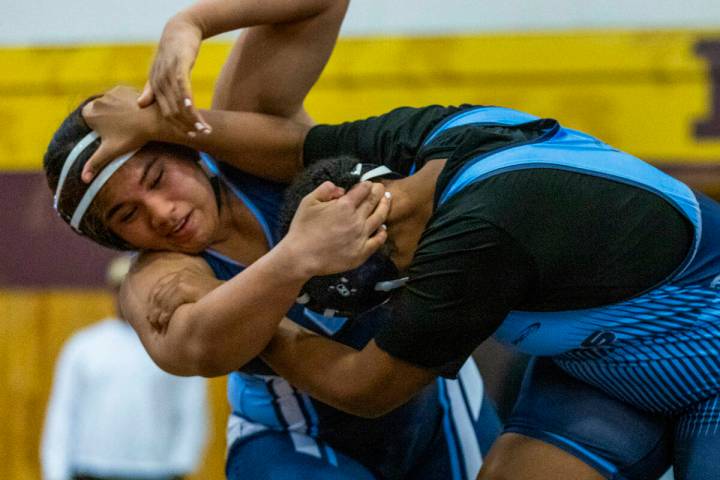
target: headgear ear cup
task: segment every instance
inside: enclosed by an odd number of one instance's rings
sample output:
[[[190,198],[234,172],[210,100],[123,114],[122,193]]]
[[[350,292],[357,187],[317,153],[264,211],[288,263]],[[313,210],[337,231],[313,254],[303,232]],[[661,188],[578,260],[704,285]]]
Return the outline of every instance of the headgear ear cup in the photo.
[[[387,255],[379,252],[373,255],[362,265],[356,269],[338,274],[312,278],[304,286],[296,302],[316,312],[322,312],[326,316],[354,316],[367,311],[387,301],[393,290],[401,286],[403,282],[396,267]],[[289,228],[293,216],[302,197],[325,181],[330,180],[347,190],[357,183],[363,181],[378,181],[382,179],[399,179],[404,177],[382,165],[357,162],[355,158],[342,156],[318,161],[308,167],[290,187],[286,195],[286,202],[281,217],[279,236],[284,236]]]
[[[339,316],[354,316],[367,311],[387,301],[392,293],[392,288],[375,288],[379,284],[385,285],[389,283],[400,286],[397,282],[399,273],[393,262],[385,255],[376,252],[361,266],[353,270],[337,274],[311,278],[303,287],[299,301],[305,304],[309,309],[321,312],[330,310]]]

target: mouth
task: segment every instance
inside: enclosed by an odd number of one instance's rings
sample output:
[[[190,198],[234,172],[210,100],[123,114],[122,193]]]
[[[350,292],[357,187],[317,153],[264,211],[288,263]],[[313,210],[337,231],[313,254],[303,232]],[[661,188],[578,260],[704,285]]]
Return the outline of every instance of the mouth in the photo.
[[[171,232],[171,237],[178,239],[182,239],[187,236],[190,231],[189,226],[190,222],[190,218],[192,214],[192,211],[185,216],[185,217],[181,219]]]

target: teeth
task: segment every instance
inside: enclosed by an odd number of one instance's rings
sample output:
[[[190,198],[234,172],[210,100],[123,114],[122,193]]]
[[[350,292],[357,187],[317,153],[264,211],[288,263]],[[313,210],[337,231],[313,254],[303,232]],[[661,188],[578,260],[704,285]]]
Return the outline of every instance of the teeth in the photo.
[[[185,217],[178,225],[174,228],[173,233],[177,233],[184,225],[186,221]]]

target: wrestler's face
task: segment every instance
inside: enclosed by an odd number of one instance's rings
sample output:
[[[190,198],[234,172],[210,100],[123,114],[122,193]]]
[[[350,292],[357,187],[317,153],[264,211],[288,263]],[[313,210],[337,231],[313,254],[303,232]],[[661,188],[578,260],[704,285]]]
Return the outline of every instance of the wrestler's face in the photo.
[[[142,149],[113,175],[99,194],[97,200],[99,214],[110,230],[130,244],[140,249],[177,251],[185,253],[198,253],[211,244],[220,224],[217,205],[212,187],[205,173],[192,159],[180,157],[178,153],[165,151],[162,146],[151,146]]]

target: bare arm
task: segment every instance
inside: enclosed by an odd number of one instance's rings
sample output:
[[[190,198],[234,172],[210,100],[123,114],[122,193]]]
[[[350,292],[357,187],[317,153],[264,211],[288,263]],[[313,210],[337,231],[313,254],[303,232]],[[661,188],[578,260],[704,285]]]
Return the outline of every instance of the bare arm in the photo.
[[[289,117],[293,115],[301,108],[304,97],[324,66],[334,45],[340,24],[347,8],[348,0],[200,0],[177,14],[167,22],[159,43],[159,48],[150,73],[149,86],[139,100],[144,107],[153,96],[157,99],[165,116],[184,124],[186,131],[192,130],[192,109],[186,108],[185,101],[191,97],[189,74],[198,52],[201,41],[220,33],[253,26],[241,36],[222,73],[216,91],[214,108],[260,112]]]
[[[348,6],[348,0],[320,0],[321,1],[286,2],[283,7],[287,12],[275,12],[276,19],[287,15],[292,21],[269,22],[247,29],[238,39],[216,83],[212,109],[259,112],[294,119],[304,124],[310,121],[303,109],[303,103],[307,94],[317,80],[332,53],[340,27]]]
[[[166,252],[145,254],[131,272],[123,287],[120,300],[123,313],[136,330],[149,354],[160,367],[173,374],[211,376],[222,375],[240,367],[259,354],[271,339],[280,320],[293,304],[303,284],[311,277],[345,270],[361,264],[384,242],[387,233],[379,226],[385,220],[389,206],[382,185],[363,182],[341,197],[342,191],[327,181],[302,201],[286,237],[273,249],[242,272],[220,286],[205,261],[198,257]],[[156,288],[170,275],[183,269],[192,269],[201,280],[200,291],[207,292],[198,299],[193,298],[175,306],[163,328],[157,330],[147,319],[153,315],[153,299]]]
[[[303,143],[309,126],[286,118],[251,112],[223,111],[203,111],[213,128],[211,133],[191,137],[179,132],[173,125],[163,119],[156,104],[141,109],[136,103],[137,91],[129,87],[115,87],[83,108],[83,118],[102,135],[102,143],[96,154],[103,158],[116,152],[129,151],[150,141],[158,141],[181,144],[200,151],[204,151],[219,159],[235,165],[249,173],[277,181],[290,181],[296,172],[303,168],[301,159]]]
[[[262,259],[231,280],[216,288],[217,282],[211,270],[202,258],[175,253],[162,252],[143,255],[133,268],[122,288],[120,300],[123,314],[137,332],[148,353],[161,368],[176,375],[191,375],[214,376],[221,375],[240,367],[259,353],[272,335],[279,321],[293,302],[304,281],[304,274],[294,271],[293,262],[279,257]],[[165,330],[155,330],[147,320],[152,306],[147,295],[165,275],[183,268],[191,268],[205,275],[209,292],[197,301],[184,304],[175,310]]]
[[[372,341],[362,350],[358,351],[342,344],[314,334],[285,321],[260,357],[274,370],[294,385],[317,399],[343,411],[363,417],[378,417],[402,405],[436,377],[435,373],[395,358],[383,351]]]
[[[310,127],[290,119],[258,113],[211,110],[203,110],[206,120],[212,127],[212,133],[191,137],[180,135],[173,128],[161,128],[155,136],[156,140],[185,145],[197,150],[207,152],[215,158],[235,166],[246,172],[259,177],[282,182],[289,182],[303,168],[302,151],[305,137]]]
[[[150,140],[169,141],[202,149],[253,174],[265,174],[267,170],[258,166],[258,158],[271,165],[268,179],[287,180],[296,173],[304,135],[311,121],[302,108],[304,97],[321,72],[333,48],[341,22],[347,7],[347,0],[268,0],[263,2],[247,0],[202,0],[175,16],[167,24],[151,72],[149,85],[138,100],[136,91],[130,105],[109,98],[117,89],[112,90],[87,106],[83,111],[84,120],[102,136],[102,144],[83,168],[83,180],[88,181],[110,160],[120,154],[140,147]],[[213,104],[215,109],[265,113],[288,122],[275,130],[271,142],[263,144],[264,136],[253,139],[255,131],[244,128],[251,120],[236,123],[225,115],[196,110],[191,101],[189,74],[203,38],[225,31],[254,25],[238,41],[218,81]],[[242,150],[250,142],[264,146],[261,152]],[[154,126],[134,119],[134,117],[151,117]],[[292,155],[287,157],[286,142],[292,142]],[[139,113],[138,104],[151,112]],[[223,130],[220,134],[209,135],[219,128]]]

